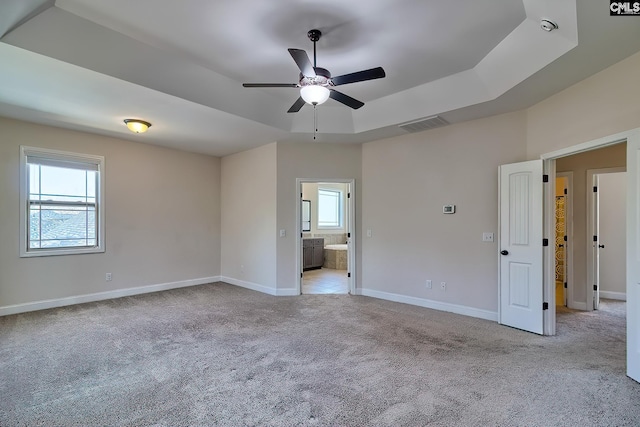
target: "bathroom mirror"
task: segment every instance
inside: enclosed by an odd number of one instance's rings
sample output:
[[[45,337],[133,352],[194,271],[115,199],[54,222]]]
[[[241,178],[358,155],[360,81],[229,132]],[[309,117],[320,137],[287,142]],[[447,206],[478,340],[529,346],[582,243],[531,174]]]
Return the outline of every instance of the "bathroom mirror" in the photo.
[[[302,232],[307,232],[311,231],[311,201],[309,200],[302,200]]]

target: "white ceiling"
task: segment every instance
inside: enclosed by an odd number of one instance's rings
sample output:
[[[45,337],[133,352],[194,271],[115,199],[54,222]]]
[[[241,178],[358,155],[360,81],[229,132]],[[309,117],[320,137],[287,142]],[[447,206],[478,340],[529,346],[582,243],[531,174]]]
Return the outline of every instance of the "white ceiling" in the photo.
[[[283,88],[258,89],[241,87],[243,82],[297,83],[299,71],[286,48],[305,49],[312,58],[313,47],[305,33],[315,27],[324,33],[317,46],[318,66],[329,69],[334,76],[381,65],[388,75],[382,79],[341,86],[339,90],[367,104],[357,111],[330,100],[318,108],[318,141],[355,143],[404,134],[397,125],[438,114],[452,123],[527,107],[640,50],[640,21],[633,17],[611,17],[602,0],[459,0],[448,2],[429,0],[326,0],[322,2],[303,0],[237,0],[231,1],[183,0],[179,2],[164,0],[3,0],[0,11],[0,115],[40,123],[221,156],[277,141],[311,141],[313,137],[313,108],[307,105],[296,115],[285,112],[298,97],[297,89]],[[126,118],[141,118],[154,124],[147,134],[131,135],[122,122]],[[559,29],[548,34],[539,28],[542,17],[557,21]]]

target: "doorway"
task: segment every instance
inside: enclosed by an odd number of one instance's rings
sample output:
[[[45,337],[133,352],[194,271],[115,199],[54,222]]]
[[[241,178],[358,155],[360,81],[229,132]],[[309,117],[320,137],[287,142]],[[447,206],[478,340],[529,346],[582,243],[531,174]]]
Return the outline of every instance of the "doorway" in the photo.
[[[355,284],[354,278],[355,264],[354,244],[355,236],[354,232],[355,226],[354,204],[355,196],[353,180],[305,180],[299,179],[298,184],[300,199],[298,222],[300,229],[298,249],[299,280],[298,287],[299,294],[342,294],[353,293]]]
[[[569,251],[573,225],[572,199],[571,198],[572,192],[573,172],[561,172],[556,174],[555,207],[555,285],[556,307],[566,307],[568,304],[568,295],[570,279],[570,267],[571,257]]]
[[[587,266],[589,273],[589,283],[593,285],[592,304],[591,309],[595,310],[599,309],[600,298],[612,298],[622,300],[626,300],[626,180],[626,168],[609,168],[605,169],[588,170],[587,175],[590,193],[588,208],[590,215],[588,222],[589,230],[588,236],[593,236],[590,255]]]

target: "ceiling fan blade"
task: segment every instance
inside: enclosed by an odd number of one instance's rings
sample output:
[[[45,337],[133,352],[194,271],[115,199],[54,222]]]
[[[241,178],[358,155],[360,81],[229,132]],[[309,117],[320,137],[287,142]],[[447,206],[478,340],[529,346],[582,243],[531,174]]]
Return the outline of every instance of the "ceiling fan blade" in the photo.
[[[341,103],[354,109],[358,109],[364,105],[364,103],[349,96],[335,90],[330,90],[330,98],[331,98]]]
[[[260,88],[275,87],[279,87],[296,88],[298,84],[278,83],[243,83],[243,87],[250,88]]]
[[[382,78],[386,76],[385,72],[382,67],[378,67],[370,69],[334,77],[331,80],[334,86],[342,85],[346,84],[375,79]]]
[[[307,77],[316,77],[316,74],[312,64],[309,59],[306,51],[298,49],[294,49],[290,48],[288,50],[291,55],[299,68],[302,74]]]
[[[287,112],[290,113],[294,113],[299,111],[305,103],[304,99],[301,97],[299,97],[290,108]]]

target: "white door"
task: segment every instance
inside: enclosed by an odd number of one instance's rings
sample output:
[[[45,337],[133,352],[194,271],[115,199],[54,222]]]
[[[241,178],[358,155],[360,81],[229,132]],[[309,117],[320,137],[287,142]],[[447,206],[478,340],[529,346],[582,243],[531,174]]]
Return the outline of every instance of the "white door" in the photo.
[[[598,190],[599,198],[599,224],[598,239],[601,246],[599,250],[599,290],[601,298],[623,299],[626,291],[626,195],[626,172],[619,172],[599,174]]]
[[[600,222],[599,217],[599,193],[596,189],[598,188],[599,175],[595,173],[592,177],[592,186],[594,190],[591,192],[592,196],[592,200],[591,204],[593,212],[591,220],[593,233],[592,242],[592,255],[593,259],[592,266],[593,271],[591,281],[593,292],[592,302],[594,311],[599,309],[600,291],[600,248],[604,246],[600,244],[599,238],[600,234],[599,226]]]
[[[640,183],[640,129],[632,133],[627,140],[627,264],[627,349],[627,375],[640,383],[640,247]]]
[[[501,324],[540,334],[543,332],[543,204],[542,159],[526,162],[499,166],[500,258],[499,293],[500,307],[499,318]]]

